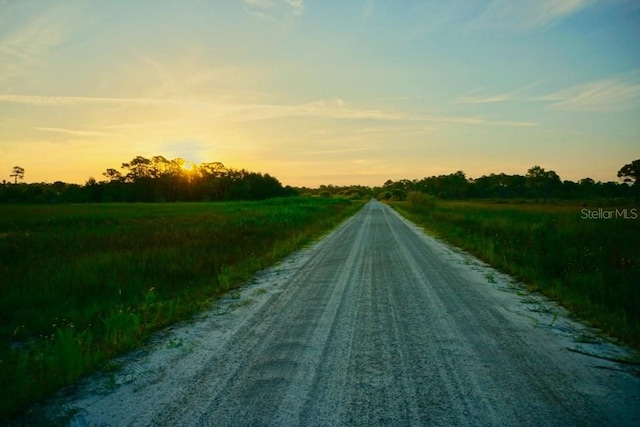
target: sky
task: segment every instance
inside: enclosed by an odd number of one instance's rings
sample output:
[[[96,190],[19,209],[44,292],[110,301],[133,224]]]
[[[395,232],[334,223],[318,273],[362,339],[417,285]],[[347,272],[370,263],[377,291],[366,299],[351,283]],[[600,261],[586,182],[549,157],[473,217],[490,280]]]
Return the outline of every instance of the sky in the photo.
[[[89,176],[101,181],[106,168],[117,168],[137,156],[181,158],[198,163],[219,161],[230,167],[271,174],[285,185],[316,187],[320,185],[382,185],[386,180],[415,179],[463,170],[472,179],[493,173],[525,174],[534,164],[557,172],[563,180],[617,181],[617,170],[640,157],[640,3],[636,0],[203,0],[108,0],[0,0],[0,180],[8,179],[14,165],[25,168],[25,182],[86,182]]]

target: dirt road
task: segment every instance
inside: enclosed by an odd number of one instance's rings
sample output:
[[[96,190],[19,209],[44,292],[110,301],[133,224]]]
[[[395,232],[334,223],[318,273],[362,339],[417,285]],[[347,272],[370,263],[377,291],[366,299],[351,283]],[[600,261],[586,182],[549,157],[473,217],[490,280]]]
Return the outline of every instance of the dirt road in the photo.
[[[251,425],[565,425],[640,425],[640,378],[629,371],[629,366],[568,350],[572,349],[607,357],[626,357],[625,350],[598,340],[588,329],[569,319],[554,304],[514,288],[507,278],[471,257],[426,236],[386,206],[373,201],[319,243],[258,276],[252,285],[222,301],[211,313],[196,321],[173,329],[156,338],[153,345],[121,359],[119,372],[96,375],[55,397],[44,412],[72,425],[201,425],[224,426]]]

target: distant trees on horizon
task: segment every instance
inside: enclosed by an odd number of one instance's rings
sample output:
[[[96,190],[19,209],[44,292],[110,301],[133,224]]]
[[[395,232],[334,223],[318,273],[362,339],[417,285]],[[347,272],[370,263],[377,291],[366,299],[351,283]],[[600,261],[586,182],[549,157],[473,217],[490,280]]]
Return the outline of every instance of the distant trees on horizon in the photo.
[[[465,199],[470,198],[493,199],[580,199],[637,197],[640,192],[640,159],[622,167],[618,173],[618,177],[624,178],[625,183],[613,182],[596,182],[589,177],[576,182],[566,180],[562,181],[555,171],[548,171],[539,166],[532,166],[525,175],[510,175],[505,173],[485,175],[475,179],[467,178],[464,172],[460,171],[451,174],[427,177],[420,180],[401,180],[396,182],[388,180],[376,194],[379,199],[405,200],[410,191],[417,191],[444,199]]]
[[[618,171],[618,176],[623,182],[596,182],[590,178],[584,178],[577,182],[562,180],[555,171],[533,166],[523,175],[505,173],[485,175],[475,179],[468,178],[463,171],[411,180],[403,179],[396,181],[388,180],[381,187],[321,185],[317,188],[300,188],[284,187],[274,176],[240,169],[226,168],[221,162],[213,162],[197,164],[180,158],[170,159],[160,156],[148,158],[137,156],[129,162],[123,163],[119,170],[110,167],[103,174],[106,180],[98,181],[91,176],[84,185],[70,184],[62,182],[31,184],[18,183],[24,176],[24,169],[18,166],[14,167],[12,172],[13,184],[4,180],[0,189],[0,202],[23,202],[44,203],[67,202],[157,202],[237,200],[261,200],[274,197],[294,196],[299,194],[327,197],[361,198],[376,197],[382,200],[405,200],[408,194],[416,191],[443,199],[530,199],[537,200],[560,199],[633,198],[640,202],[640,159],[625,165]]]
[[[25,171],[23,167],[19,166],[15,166],[12,168],[12,172],[10,175],[11,178],[14,178],[14,184],[18,184],[18,180],[22,180],[24,179]]]
[[[243,169],[226,168],[221,162],[196,164],[180,158],[170,159],[160,156],[149,158],[139,156],[121,165],[122,172],[114,168],[107,169],[103,174],[106,180],[98,181],[91,176],[84,185],[72,184],[57,181],[52,184],[41,183],[37,184],[3,184],[0,188],[0,202],[40,202],[44,203],[63,202],[163,202],[190,201],[243,200],[260,200],[293,195],[297,193],[290,187],[285,187],[273,176]]]
[[[198,164],[179,158],[169,160],[162,156],[155,156],[149,159],[138,155],[132,160],[121,165],[122,173],[114,169],[107,169],[103,174],[108,180],[103,184],[105,188],[114,190],[108,197],[114,201],[168,201],[239,200],[257,200],[292,195],[291,189],[283,187],[278,180],[270,175],[240,169],[226,168],[221,162],[211,162]],[[128,200],[114,200],[123,193],[128,193]]]

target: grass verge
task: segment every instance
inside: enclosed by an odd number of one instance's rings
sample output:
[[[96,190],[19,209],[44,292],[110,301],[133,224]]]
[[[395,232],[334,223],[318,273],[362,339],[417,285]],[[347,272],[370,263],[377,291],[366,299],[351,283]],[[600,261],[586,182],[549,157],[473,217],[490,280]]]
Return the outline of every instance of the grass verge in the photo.
[[[537,290],[554,299],[607,333],[624,341],[640,351],[640,218],[635,218],[636,207],[609,207],[607,211],[618,209],[619,214],[603,214],[603,210],[576,205],[526,204],[517,205],[476,202],[452,202],[438,201],[416,193],[405,202],[396,202],[392,204],[395,209],[433,234],[469,252],[527,284],[533,290]]]
[[[304,198],[290,198],[254,202],[174,204],[115,204],[36,206],[18,205],[0,205],[0,384],[0,420],[6,420],[30,404],[102,366],[116,355],[140,345],[150,333],[207,307],[212,299],[242,283],[257,271],[268,266],[326,232],[360,208],[362,203],[338,199]]]

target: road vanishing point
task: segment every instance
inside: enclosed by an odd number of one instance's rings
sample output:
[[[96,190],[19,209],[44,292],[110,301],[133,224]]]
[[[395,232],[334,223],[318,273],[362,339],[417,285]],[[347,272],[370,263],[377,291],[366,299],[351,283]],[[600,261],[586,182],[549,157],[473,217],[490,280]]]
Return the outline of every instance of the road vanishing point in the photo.
[[[632,365],[618,360],[630,356],[629,350],[601,339],[555,304],[535,294],[529,294],[511,280],[480,261],[429,236],[387,206],[372,200],[325,238],[257,275],[252,283],[216,303],[215,308],[192,321],[175,326],[153,338],[149,345],[117,360],[118,371],[98,373],[57,394],[30,417],[73,426],[379,426],[499,426],[640,425],[640,378]]]

